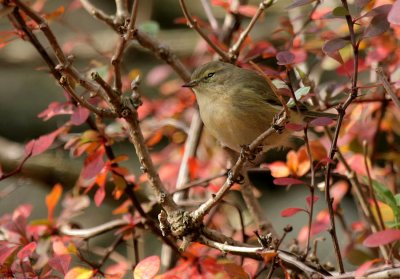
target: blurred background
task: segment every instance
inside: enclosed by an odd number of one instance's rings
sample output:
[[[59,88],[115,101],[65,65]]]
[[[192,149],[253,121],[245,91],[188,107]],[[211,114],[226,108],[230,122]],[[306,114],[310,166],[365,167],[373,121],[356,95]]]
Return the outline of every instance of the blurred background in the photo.
[[[30,140],[55,130],[59,125],[70,116],[58,116],[44,122],[36,116],[52,102],[65,100],[63,91],[47,72],[46,66],[29,42],[17,39],[0,49],[0,164],[5,172],[14,169],[23,155],[24,144]],[[44,218],[48,213],[44,202],[45,198],[55,183],[61,182],[66,190],[73,187],[81,169],[82,160],[70,156],[59,142],[50,151],[29,160],[20,174],[0,182],[0,215],[11,212],[20,204],[31,203],[34,207],[31,219]],[[109,27],[93,18],[84,9],[74,7],[77,1],[47,1],[44,11],[51,12],[62,6],[66,9],[64,14],[49,23],[64,49],[75,56],[75,65],[82,70],[88,69],[88,65],[107,64],[116,44],[117,36]],[[138,17],[139,28],[144,29],[169,46],[173,52],[183,59],[193,54],[200,41],[199,36],[185,25],[176,23],[176,19],[181,18],[182,13],[177,0],[147,0],[140,2]],[[307,221],[306,214],[299,214],[291,218],[282,218],[279,212],[288,207],[305,207],[305,197],[309,195],[307,189],[294,187],[288,191],[283,187],[272,186],[270,174],[257,172],[251,176],[262,193],[261,201],[267,215],[280,233],[287,223],[293,224],[294,230],[286,239],[289,244],[297,235],[299,230]],[[126,73],[136,69],[145,77],[150,69],[162,62],[133,42],[126,53],[123,65]],[[111,212],[118,204],[110,196],[100,208],[93,204],[75,221],[86,228],[97,225],[114,218]],[[284,8],[292,1],[279,1],[265,15],[264,19],[259,22],[251,33],[255,39],[266,37],[279,25],[279,18],[288,13]],[[116,145],[116,153],[131,156],[130,160],[125,166],[135,173],[139,174],[138,164],[135,160],[133,147],[128,143]],[[333,260],[333,251],[328,233],[320,233],[326,240],[319,248],[319,256],[322,261]],[[354,207],[353,200],[345,198],[342,205],[345,215],[346,222],[350,223],[357,219],[355,210],[347,210]],[[142,246],[142,255],[158,254],[160,247],[157,241],[146,241]],[[206,19],[200,1],[187,1],[193,15]],[[113,1],[92,1],[106,12],[114,13]],[[110,233],[96,238],[93,243],[105,247],[114,236]],[[143,82],[142,92],[151,96],[157,94],[158,89]],[[6,18],[0,18],[0,31],[14,30]],[[218,20],[222,22],[225,11],[218,7],[213,10]],[[316,205],[316,212],[326,207],[321,193],[317,193],[321,199]],[[343,248],[346,243],[339,225],[339,239]],[[285,159],[285,151],[273,155]],[[84,125],[75,131],[82,131],[88,128]],[[249,4],[258,5],[258,1],[249,1]],[[244,26],[248,19],[243,19]]]

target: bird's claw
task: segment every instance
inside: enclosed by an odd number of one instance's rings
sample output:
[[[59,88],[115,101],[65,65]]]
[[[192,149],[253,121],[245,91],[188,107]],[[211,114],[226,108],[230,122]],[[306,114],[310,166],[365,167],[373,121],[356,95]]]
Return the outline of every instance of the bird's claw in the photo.
[[[250,150],[249,145],[241,145],[240,148],[241,146],[240,156],[241,158],[250,162],[252,162],[255,158],[256,157],[255,152]]]
[[[278,133],[282,133],[284,129],[284,125],[280,124],[279,125],[279,121],[280,117],[277,115],[276,114],[273,118],[272,124],[272,128]]]
[[[235,183],[242,184],[244,181],[244,176],[239,173],[236,177],[234,177],[233,172],[231,169],[229,169],[227,174],[228,178],[228,180],[232,182],[232,184]]]

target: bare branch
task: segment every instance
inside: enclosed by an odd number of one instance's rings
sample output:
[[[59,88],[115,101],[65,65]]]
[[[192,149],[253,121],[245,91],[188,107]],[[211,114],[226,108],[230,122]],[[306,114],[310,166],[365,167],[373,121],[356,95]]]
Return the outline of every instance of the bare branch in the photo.
[[[185,0],[179,0],[184,15],[188,22],[188,26],[193,29],[197,31],[200,36],[206,41],[211,48],[213,48],[216,53],[225,61],[230,61],[230,59],[228,55],[219,47],[213,42],[211,40],[204,32],[199,26],[197,20],[192,17],[189,12],[186,5]]]
[[[241,47],[248,35],[254,26],[258,19],[265,9],[269,8],[273,4],[274,0],[265,1],[267,0],[263,1],[259,4],[259,7],[256,13],[252,18],[250,22],[244,31],[240,34],[239,38],[235,43],[229,50],[229,54],[231,61],[236,61],[238,57],[240,50]]]
[[[121,67],[120,63],[128,41],[132,38],[134,32],[137,15],[138,9],[139,0],[135,0],[132,9],[128,25],[126,31],[124,35],[120,37],[119,41],[115,50],[115,52],[111,59],[111,63],[114,69],[114,86],[116,91],[121,95],[122,86]],[[117,5],[117,19],[118,17],[118,13],[121,13],[118,8],[121,4],[121,0],[116,0]]]
[[[218,23],[212,11],[209,0],[201,0],[202,5],[207,17],[212,29],[215,33],[218,32],[219,28]]]
[[[217,202],[223,198],[223,197],[231,187],[239,176],[242,169],[246,162],[244,156],[240,156],[236,163],[232,169],[228,178],[219,191],[203,204],[196,210],[191,213],[192,218],[196,221],[201,220]],[[266,138],[270,136],[275,132],[277,127],[283,127],[286,122],[286,114],[280,113],[280,118],[267,130],[255,139],[249,146],[249,151],[254,152],[262,143]]]
[[[386,91],[389,95],[398,109],[400,109],[400,100],[399,98],[393,90],[384,73],[382,68],[380,67],[379,66],[376,70],[378,77],[382,83]]]
[[[91,4],[89,0],[80,0],[81,3],[84,9],[90,14],[96,18],[104,22],[111,27],[117,31],[116,27],[114,23],[114,20],[112,16],[108,15],[103,11]]]

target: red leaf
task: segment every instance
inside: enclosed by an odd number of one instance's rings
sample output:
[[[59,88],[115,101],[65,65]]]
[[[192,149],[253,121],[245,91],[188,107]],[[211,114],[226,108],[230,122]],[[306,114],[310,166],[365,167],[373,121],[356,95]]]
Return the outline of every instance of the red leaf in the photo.
[[[371,21],[370,24],[365,30],[363,37],[366,38],[374,37],[379,35],[387,31],[390,27],[390,25],[385,14],[381,14],[374,16]]]
[[[102,203],[106,195],[106,193],[104,187],[100,187],[96,192],[94,198],[95,203],[98,208]]]
[[[289,51],[280,51],[276,56],[277,60],[277,64],[280,65],[285,65],[292,64],[296,58],[294,54]]]
[[[46,151],[53,143],[56,137],[66,129],[64,127],[60,127],[60,128],[49,134],[45,135],[42,136],[37,139],[32,140],[28,142],[25,146],[25,154],[28,155],[35,156],[40,154]]]
[[[387,18],[389,22],[396,25],[400,25],[400,0],[396,0],[396,1],[393,5],[393,6],[388,15],[388,18]]]
[[[273,180],[273,183],[276,185],[282,186],[293,185],[302,185],[306,184],[302,181],[298,179],[288,177],[285,177],[281,178],[277,178]]]
[[[149,256],[138,263],[134,270],[134,278],[141,279],[150,279],[157,275],[160,269],[160,260],[159,256]]]
[[[36,247],[36,242],[32,242],[26,245],[17,253],[17,257],[21,260],[25,259],[27,257],[31,256],[34,251],[35,251]]]
[[[394,229],[385,229],[387,230],[377,232],[370,235],[364,240],[363,245],[367,247],[376,247],[390,243],[395,241],[400,240],[400,230]]]
[[[13,254],[14,252],[19,246],[10,243],[5,241],[0,241],[0,265],[3,265],[7,258]]]
[[[306,201],[308,205],[308,207],[311,207],[311,201],[314,205],[319,199],[319,198],[318,196],[314,196],[312,202],[311,200],[311,196],[307,196],[306,199]]]
[[[54,210],[61,196],[63,190],[61,184],[57,183],[53,188],[51,192],[47,195],[45,200],[48,211],[48,218],[51,222],[53,220],[54,214]]]
[[[299,212],[308,212],[305,209],[301,208],[288,208],[281,211],[281,217],[289,217],[294,215]]]
[[[343,75],[347,76],[351,74],[354,70],[354,59],[350,59],[347,61],[339,67],[336,70],[339,75]],[[367,67],[364,59],[360,58],[359,60],[358,71],[359,72],[360,72],[365,70],[369,68]]]
[[[372,265],[378,262],[382,261],[382,259],[378,259],[380,258],[376,259],[370,260],[364,263],[360,266],[359,266],[355,272],[355,275],[354,275],[356,279],[361,278],[362,278],[365,273],[369,270]]]
[[[286,7],[286,9],[290,9],[306,5],[311,3],[317,0],[294,0],[292,4]]]
[[[106,268],[104,273],[105,273],[107,277],[105,278],[110,279],[121,279],[125,278],[125,274],[130,270],[130,267],[128,263],[123,261],[122,262],[118,262],[117,264],[110,265]]]
[[[66,274],[69,268],[70,263],[72,259],[71,255],[67,254],[62,254],[64,255],[56,255],[50,259],[49,259],[48,263],[52,268],[61,273],[64,275]]]
[[[188,161],[188,165],[190,177],[193,181],[196,177],[198,172],[199,167],[199,163],[197,158],[195,157],[190,157]]]
[[[345,195],[348,191],[349,187],[348,183],[345,181],[342,180],[337,182],[333,185],[332,186],[330,190],[331,197],[333,198],[333,208],[336,209],[338,205],[341,201]]]
[[[104,149],[100,147],[97,151],[91,154],[86,158],[82,172],[82,177],[85,179],[90,179],[96,176],[103,168],[105,164],[103,160],[104,153]]]
[[[303,124],[293,123],[287,123],[285,126],[286,129],[293,131],[300,131],[304,130],[305,126]]]
[[[82,124],[88,119],[90,112],[89,110],[84,107],[80,106],[78,106],[71,116],[71,123],[74,125],[78,126]]]
[[[71,109],[71,104],[63,103],[53,102],[49,104],[47,109],[46,109],[39,114],[38,113],[38,117],[43,119],[45,122],[54,116],[59,115],[72,114],[73,112],[72,107]]]
[[[327,126],[334,122],[334,120],[328,117],[319,117],[317,118],[312,120],[309,124],[311,127],[322,126]]]
[[[323,52],[329,55],[345,47],[349,42],[350,41],[339,38],[335,38],[324,43],[323,47],[322,48]]]
[[[230,5],[228,1],[224,0],[211,0],[211,4],[214,6],[219,6],[227,10],[229,9]]]
[[[248,17],[252,17],[257,13],[258,9],[258,7],[253,5],[240,5],[238,9],[238,13],[244,16]]]

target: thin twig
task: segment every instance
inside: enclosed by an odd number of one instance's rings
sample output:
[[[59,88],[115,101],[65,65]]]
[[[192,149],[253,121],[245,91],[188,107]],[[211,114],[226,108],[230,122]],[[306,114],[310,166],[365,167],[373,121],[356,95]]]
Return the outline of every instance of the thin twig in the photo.
[[[224,173],[217,174],[213,176],[201,179],[195,180],[191,182],[184,185],[178,189],[178,188],[171,192],[171,194],[174,194],[181,191],[187,190],[193,187],[204,187],[208,186],[211,181],[218,178],[223,177],[227,175],[227,172],[222,172]]]
[[[204,32],[199,26],[197,20],[192,17],[189,12],[186,5],[185,0],[179,0],[180,5],[184,15],[188,22],[188,26],[193,29],[197,31],[197,32],[220,57],[225,61],[230,61],[230,59],[226,52],[225,52],[213,42],[211,40]]]
[[[39,28],[43,33],[49,42],[59,62],[66,65],[67,61],[66,57],[64,54],[54,34],[50,29],[47,23],[44,19],[28,6],[22,2],[18,0],[12,0],[15,4],[17,6],[33,20],[37,25],[38,23]]]
[[[260,16],[264,11],[264,10],[268,8],[272,5],[274,1],[272,0],[268,0],[270,1],[262,1],[259,5],[258,9],[256,13],[252,18],[250,22],[246,28],[241,33],[238,39],[233,46],[229,49],[229,54],[231,62],[232,61],[236,61],[239,55],[240,50],[242,45],[250,32],[255,25]]]
[[[122,57],[128,41],[132,38],[135,28],[134,28],[136,21],[138,9],[139,0],[135,0],[133,4],[129,21],[128,25],[126,29],[126,33],[120,37],[116,48],[114,54],[111,59],[111,63],[114,69],[114,86],[116,91],[120,94],[122,94],[122,86],[121,67],[121,63]],[[122,13],[118,9],[118,4],[117,6],[117,19],[118,17],[118,13]],[[118,3],[122,1],[120,0],[115,2]]]
[[[225,243],[218,242],[210,239],[204,236],[200,237],[200,242],[217,249],[223,252],[229,252],[234,254],[243,255],[266,255],[269,253],[275,255],[287,265],[295,268],[302,271],[309,276],[313,274],[320,277],[316,278],[326,278],[327,274],[323,274],[318,270],[308,265],[303,262],[298,260],[296,256],[289,254],[291,253],[284,252],[280,250],[277,251],[273,250],[265,250],[262,246],[257,247],[253,246],[240,246],[236,243],[232,245]]]
[[[210,5],[209,0],[201,0],[202,5],[209,22],[211,27],[215,34],[216,33],[217,33],[219,29],[218,22],[215,17],[213,13]]]
[[[314,162],[310,145],[308,137],[308,127],[304,127],[304,139],[306,146],[307,152],[309,159],[310,162],[311,180],[309,188],[310,190],[310,202],[309,207],[310,205],[309,211],[308,230],[306,248],[305,256],[307,257],[308,254],[310,250],[311,229],[312,225],[313,213],[314,207],[315,185],[315,171],[313,163]]]
[[[364,163],[366,170],[368,180],[368,184],[371,200],[372,198],[373,202],[378,214],[378,218],[379,222],[380,230],[385,230],[385,225],[383,221],[382,214],[376,198],[375,192],[373,188],[372,181],[372,179],[370,171],[370,167],[369,167],[371,163],[368,159],[368,143],[364,139],[363,143]]]
[[[354,24],[351,17],[347,2],[346,0],[342,0],[342,6],[347,10],[346,20],[350,34],[350,38],[352,46],[354,58],[354,67],[352,79],[351,93],[343,104],[339,104],[337,108],[338,112],[338,119],[336,123],[336,127],[328,157],[330,159],[328,163],[326,168],[325,185],[325,197],[328,207],[330,223],[329,233],[330,233],[332,239],[337,262],[340,274],[344,273],[343,259],[342,258],[336,232],[335,223],[335,217],[333,207],[333,201],[330,194],[330,185],[332,166],[332,162],[338,149],[337,144],[339,134],[341,127],[345,114],[347,108],[351,103],[358,95],[358,75],[359,53],[359,44],[356,40],[354,29]]]
[[[106,14],[105,12],[91,4],[90,1],[86,0],[80,0],[81,3],[83,7],[89,14],[98,19],[104,22],[111,27],[116,30],[114,20],[112,16]]]
[[[192,218],[196,221],[201,220],[218,201],[222,199],[222,198],[232,186],[239,175],[242,169],[246,162],[245,158],[241,155],[231,170],[230,174],[228,178],[218,192],[214,195],[197,209],[191,213]],[[273,126],[268,129],[253,141],[249,146],[249,151],[252,152],[258,148],[266,138],[270,136],[276,132],[276,127],[283,127],[286,122],[286,115],[281,115],[279,119],[275,122]]]
[[[98,264],[98,268],[101,268],[109,257],[110,257],[111,253],[115,251],[115,250],[122,241],[124,236],[125,235],[121,234],[117,236],[117,237],[111,245],[111,246],[106,249],[105,253],[101,259],[100,259]]]
[[[400,100],[399,98],[393,90],[384,73],[383,68],[379,67],[376,70],[378,77],[382,83],[386,91],[389,95],[398,109],[400,109]]]

